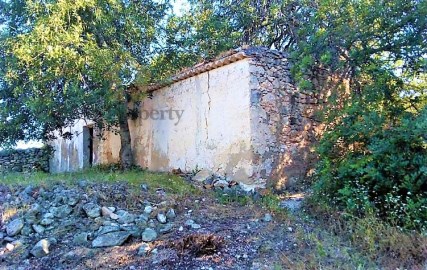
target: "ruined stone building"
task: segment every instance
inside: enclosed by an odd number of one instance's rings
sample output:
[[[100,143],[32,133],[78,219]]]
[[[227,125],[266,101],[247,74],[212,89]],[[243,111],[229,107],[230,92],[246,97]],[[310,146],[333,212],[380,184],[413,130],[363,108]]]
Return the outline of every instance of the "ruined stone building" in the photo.
[[[269,186],[280,188],[288,186],[310,173],[314,156],[312,146],[318,125],[313,117],[318,101],[313,96],[301,92],[293,85],[287,54],[258,47],[251,47],[231,51],[210,62],[200,64],[173,77],[170,84],[151,87],[152,97],[142,101],[140,107],[140,116],[135,120],[129,120],[135,164],[153,171],[168,171],[179,168],[184,171],[190,171],[196,169],[207,169],[239,182],[246,188]],[[53,172],[73,171],[95,164],[115,163],[119,162],[120,138],[112,133],[106,134],[105,140],[100,140],[94,135],[95,131],[89,122],[77,121],[73,131],[79,135],[70,140],[59,138],[51,142],[55,151],[49,165]]]

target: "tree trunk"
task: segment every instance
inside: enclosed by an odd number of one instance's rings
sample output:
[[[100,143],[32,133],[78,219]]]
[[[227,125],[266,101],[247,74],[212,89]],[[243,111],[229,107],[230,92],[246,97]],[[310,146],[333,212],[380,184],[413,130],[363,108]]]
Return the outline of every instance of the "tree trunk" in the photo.
[[[122,169],[127,170],[131,168],[133,164],[133,155],[131,145],[131,139],[128,121],[127,114],[127,106],[125,103],[124,109],[124,113],[122,112],[119,117],[119,125],[120,131],[119,129],[121,143],[120,156],[120,161]]]

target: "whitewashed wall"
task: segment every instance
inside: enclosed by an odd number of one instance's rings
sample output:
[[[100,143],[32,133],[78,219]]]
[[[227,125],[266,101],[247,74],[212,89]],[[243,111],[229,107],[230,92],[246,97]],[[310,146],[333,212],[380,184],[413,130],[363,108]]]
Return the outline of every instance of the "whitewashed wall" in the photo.
[[[241,182],[249,182],[248,178],[253,174],[252,167],[250,112],[249,69],[249,61],[245,59],[234,63],[206,72],[171,85],[153,92],[152,99],[147,98],[142,102],[140,110],[140,117],[130,123],[135,163],[154,171],[169,171],[175,168],[180,168],[188,171],[197,168],[206,168],[222,174],[226,174]],[[120,142],[117,136],[111,135],[109,139],[101,143],[100,160],[105,161],[108,156],[116,156],[120,148]],[[183,112],[179,123],[175,114],[173,119],[155,120],[144,117],[146,113],[155,110],[165,112],[170,109]]]
[[[80,169],[84,167],[83,154],[83,128],[86,124],[84,120],[80,120],[75,122],[75,126],[70,129],[64,129],[63,132],[69,132],[75,134],[71,140],[65,139],[61,137],[58,132],[54,135],[56,135],[57,139],[49,143],[52,147],[54,152],[50,160],[50,172],[58,172],[75,171]]]

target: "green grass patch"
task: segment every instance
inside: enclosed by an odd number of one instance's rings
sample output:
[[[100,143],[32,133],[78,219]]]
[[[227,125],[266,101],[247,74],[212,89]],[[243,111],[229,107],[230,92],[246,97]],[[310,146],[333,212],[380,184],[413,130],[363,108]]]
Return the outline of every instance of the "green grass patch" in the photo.
[[[235,190],[226,192],[219,190],[215,191],[215,196],[220,204],[226,205],[229,204],[237,204],[241,206],[244,206],[249,204],[261,206],[263,208],[274,214],[283,218],[287,217],[288,213],[287,209],[280,206],[281,200],[278,195],[270,193],[265,195],[261,195],[256,198],[254,196],[236,191]]]
[[[84,180],[90,183],[127,183],[131,188],[140,189],[142,184],[146,184],[151,192],[159,188],[163,189],[167,192],[178,195],[188,195],[198,192],[195,188],[183,178],[178,176],[165,173],[158,173],[139,170],[124,171],[108,171],[97,168],[93,168],[76,172],[52,174],[39,172],[31,173],[13,173],[4,175],[0,175],[0,184],[12,186],[22,185],[49,186],[59,183],[69,186],[76,185],[80,180]]]
[[[215,190],[215,196],[220,204],[226,205],[235,203],[241,206],[243,206],[247,204],[252,200],[249,196],[241,194],[235,191],[225,192],[221,190],[217,190],[216,192]]]

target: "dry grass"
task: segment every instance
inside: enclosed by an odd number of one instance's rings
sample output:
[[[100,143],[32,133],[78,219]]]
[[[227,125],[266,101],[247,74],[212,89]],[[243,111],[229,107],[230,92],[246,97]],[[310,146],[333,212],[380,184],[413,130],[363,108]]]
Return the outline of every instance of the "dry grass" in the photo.
[[[216,236],[212,234],[193,234],[187,236],[172,243],[172,247],[176,249],[180,254],[190,254],[194,256],[198,256],[209,255],[213,254],[219,250],[223,244],[224,240],[220,237]]]
[[[0,213],[0,220],[1,220],[0,224],[4,224],[8,222],[9,220],[18,214],[19,210],[17,208],[13,207],[6,207],[6,209]]]
[[[308,201],[307,208],[311,215],[315,216],[319,222],[321,227],[346,241],[359,252],[365,256],[385,269],[424,269],[427,262],[427,237],[419,232],[411,231],[405,231],[399,228],[390,225],[373,216],[368,216],[363,218],[359,218],[339,212],[325,205],[321,205]]]

